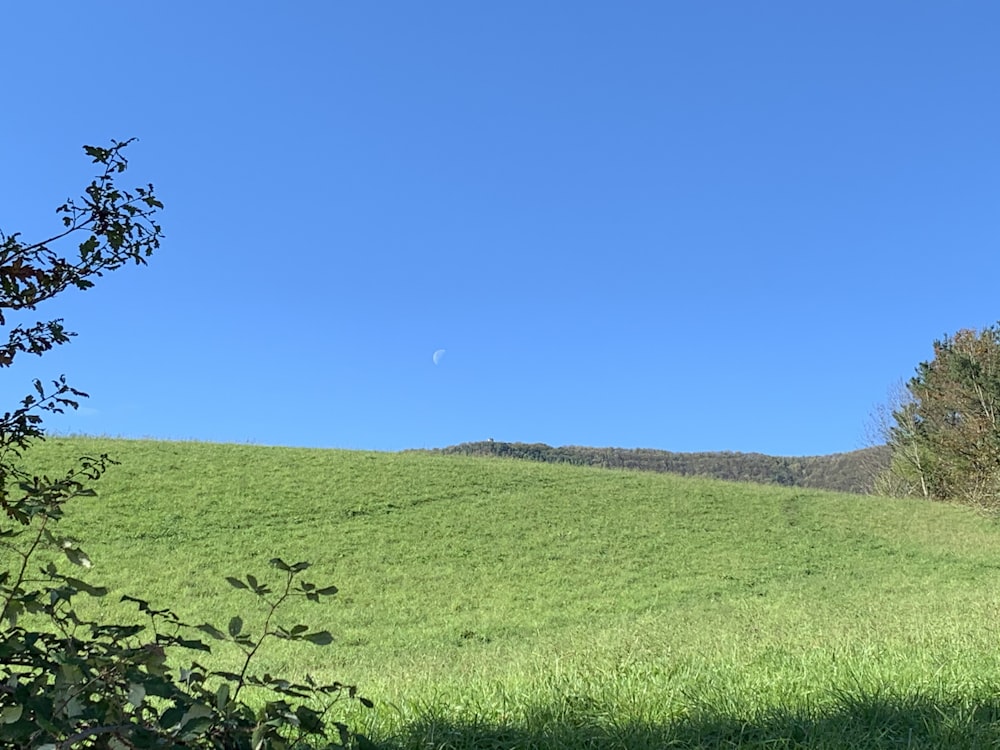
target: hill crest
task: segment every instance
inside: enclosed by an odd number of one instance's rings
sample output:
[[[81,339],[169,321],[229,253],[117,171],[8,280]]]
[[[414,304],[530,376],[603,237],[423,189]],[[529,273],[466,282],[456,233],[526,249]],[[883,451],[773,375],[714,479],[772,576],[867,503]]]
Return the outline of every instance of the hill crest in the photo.
[[[419,451],[449,455],[492,456],[548,463],[556,463],[647,471],[794,487],[805,487],[852,493],[869,493],[874,475],[888,463],[888,449],[883,445],[848,452],[819,456],[785,457],[757,453],[725,452],[675,452],[653,449],[598,448],[579,446],[554,447],[543,443],[508,442],[488,440],[463,443],[442,448]]]

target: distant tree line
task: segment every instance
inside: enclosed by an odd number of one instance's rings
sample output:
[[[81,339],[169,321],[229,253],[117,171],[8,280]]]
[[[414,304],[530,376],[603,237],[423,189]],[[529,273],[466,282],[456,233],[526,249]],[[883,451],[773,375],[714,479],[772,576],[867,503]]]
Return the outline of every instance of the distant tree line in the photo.
[[[681,453],[648,449],[598,448],[572,446],[554,447],[541,443],[471,442],[431,451],[436,453],[502,457],[542,462],[649,471],[787,486],[920,498],[963,503],[994,512],[1000,511],[1000,323],[979,330],[964,329],[933,342],[933,358],[919,364],[913,377],[900,385],[875,415],[873,447],[825,456],[783,457],[754,453],[720,452]]]
[[[541,462],[648,471],[795,487],[806,487],[858,493],[870,492],[873,476],[888,463],[889,451],[883,445],[852,452],[810,457],[781,457],[755,453],[723,452],[673,452],[650,449],[600,448],[573,446],[554,447],[541,443],[482,441],[466,443],[430,451],[434,453],[502,457]]]

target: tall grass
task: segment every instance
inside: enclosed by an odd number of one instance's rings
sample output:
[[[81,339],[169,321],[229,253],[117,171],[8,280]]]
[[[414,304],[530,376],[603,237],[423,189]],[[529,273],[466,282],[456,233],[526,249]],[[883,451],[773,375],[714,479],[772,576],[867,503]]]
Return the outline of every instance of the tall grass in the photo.
[[[76,454],[109,451],[123,463],[101,481],[100,498],[79,501],[66,521],[96,560],[91,578],[126,593],[171,606],[186,620],[222,622],[249,604],[222,576],[264,571],[267,559],[310,560],[317,581],[337,583],[341,592],[326,609],[289,614],[332,630],[340,642],[329,650],[282,643],[264,655],[262,669],[357,683],[378,707],[350,718],[387,748],[896,747],[985,747],[1000,744],[996,621],[1000,600],[1000,527],[991,519],[959,507],[636,473],[456,456],[369,453],[182,443],[61,438],[47,441],[30,457],[37,467],[57,469]],[[111,596],[97,605],[107,617],[125,617],[125,606]]]

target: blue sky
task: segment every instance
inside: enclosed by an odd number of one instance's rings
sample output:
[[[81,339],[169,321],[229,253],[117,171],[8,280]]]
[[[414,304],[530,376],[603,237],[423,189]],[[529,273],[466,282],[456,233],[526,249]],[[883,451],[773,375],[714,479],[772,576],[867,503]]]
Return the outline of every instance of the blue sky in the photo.
[[[1000,229],[999,4],[918,2],[429,2],[174,3],[14,3],[3,10],[0,229],[38,238],[56,226],[54,207],[83,188],[92,172],[79,147],[135,136],[126,183],[157,185],[167,240],[147,268],[115,272],[88,293],[68,295],[38,310],[80,333],[70,346],[7,371],[0,393],[10,402],[27,391],[31,377],[66,376],[92,396],[79,414],[49,423],[57,430],[121,436],[390,450],[486,439],[584,445],[813,455],[861,448],[869,413],[944,334],[1000,320],[996,283]]]

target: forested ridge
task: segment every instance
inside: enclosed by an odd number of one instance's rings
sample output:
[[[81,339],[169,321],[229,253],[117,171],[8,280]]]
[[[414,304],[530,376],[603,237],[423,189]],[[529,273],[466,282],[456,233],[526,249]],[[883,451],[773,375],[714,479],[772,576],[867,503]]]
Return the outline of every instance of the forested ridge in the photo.
[[[859,493],[870,492],[873,477],[889,463],[889,451],[884,445],[848,452],[821,456],[785,457],[754,453],[728,452],[674,452],[651,449],[599,448],[575,446],[553,447],[543,443],[481,441],[465,443],[427,451],[432,453],[503,457],[533,461],[649,471],[787,486],[816,488]]]

